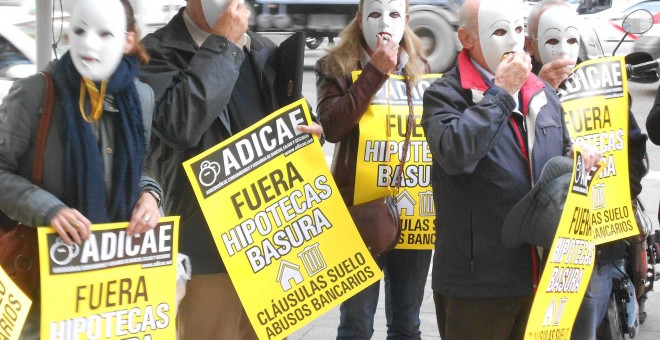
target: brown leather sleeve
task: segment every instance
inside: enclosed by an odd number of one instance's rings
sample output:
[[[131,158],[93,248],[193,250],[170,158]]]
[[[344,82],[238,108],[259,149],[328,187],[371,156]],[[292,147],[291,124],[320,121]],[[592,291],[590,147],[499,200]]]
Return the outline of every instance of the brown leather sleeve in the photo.
[[[323,127],[326,138],[329,142],[336,143],[347,137],[351,131],[357,127],[362,116],[367,109],[374,94],[378,91],[388,78],[388,75],[380,72],[370,64],[365,67],[356,82],[352,82],[350,74],[340,77],[330,77],[322,72],[324,60],[317,62],[316,73],[317,101],[317,114]]]

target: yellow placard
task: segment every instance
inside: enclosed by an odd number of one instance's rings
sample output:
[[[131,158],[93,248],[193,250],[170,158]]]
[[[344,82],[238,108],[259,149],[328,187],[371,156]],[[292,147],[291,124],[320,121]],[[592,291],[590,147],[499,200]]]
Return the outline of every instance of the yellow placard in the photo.
[[[296,126],[312,124],[306,101],[302,99],[271,114],[240,133],[186,162],[184,166],[209,226],[217,247],[252,325],[260,339],[282,339],[380,279],[382,274],[363,242],[352,220],[329,171],[319,142],[316,137],[296,130]]]
[[[0,267],[0,339],[18,340],[27,317],[32,302],[14,282],[9,277],[2,267]]]
[[[596,256],[594,238],[591,227],[593,212],[593,193],[594,182],[601,182],[596,178],[603,164],[590,172],[584,168],[580,148],[576,148],[572,178],[565,204],[554,240],[551,247],[544,253],[547,259],[533,303],[525,333],[525,339],[531,340],[546,339],[570,339],[573,325],[591,276]]]
[[[39,228],[39,240],[41,287],[41,338],[48,339],[175,339],[177,254],[178,250],[178,217],[167,217],[160,220],[156,228],[139,235],[130,236],[125,233],[127,223],[101,224],[92,226],[92,235],[80,246],[68,247],[52,228]]]
[[[392,75],[375,95],[371,104],[360,120],[359,127],[360,132],[359,139],[354,196],[354,204],[364,203],[384,196],[392,191],[390,184],[395,173],[400,171],[400,157],[403,152],[409,110],[404,77]],[[426,74],[411,90],[413,110],[415,119],[411,129],[411,135],[400,189],[397,196],[397,203],[402,223],[402,230],[397,249],[434,249],[435,239],[435,209],[431,184],[432,157],[421,125],[423,92],[437,79],[441,78],[441,74]],[[355,71],[352,80],[357,81],[360,71]]]
[[[594,211],[592,224],[596,245],[639,234],[631,204],[628,160],[629,102],[625,61],[623,57],[608,57],[583,62],[575,69],[573,74],[558,91],[565,113],[566,125],[573,142],[583,142],[600,151],[603,155],[604,168],[601,172],[598,186],[594,188]]]

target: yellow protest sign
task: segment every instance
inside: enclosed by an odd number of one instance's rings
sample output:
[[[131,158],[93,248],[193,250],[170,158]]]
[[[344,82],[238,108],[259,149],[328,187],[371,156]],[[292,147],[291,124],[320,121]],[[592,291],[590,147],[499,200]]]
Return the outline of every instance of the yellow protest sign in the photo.
[[[175,300],[178,242],[178,217],[168,217],[160,220],[156,228],[139,235],[130,236],[125,233],[127,223],[100,224],[92,226],[92,235],[80,246],[68,247],[52,228],[39,228],[39,241],[41,284],[41,337],[45,339],[174,339],[176,335],[175,326],[176,304]]]
[[[399,171],[406,133],[409,110],[404,77],[391,75],[389,79],[375,95],[370,106],[361,119],[359,125],[360,134],[359,139],[354,197],[354,204],[364,203],[387,195],[393,189],[389,186],[395,173]],[[426,74],[411,90],[414,121],[408,150],[400,189],[397,196],[397,203],[402,223],[402,232],[397,249],[434,249],[435,239],[435,209],[431,185],[431,176],[432,158],[421,124],[423,93],[441,74]],[[357,71],[352,73],[354,82],[361,72]]]
[[[525,333],[525,339],[531,340],[546,339],[570,339],[572,327],[590,279],[595,259],[595,245],[592,230],[593,199],[592,192],[594,183],[601,167],[601,165],[591,172],[584,168],[580,148],[576,148],[574,164],[571,182],[565,204],[552,246],[544,252],[547,259],[529,317]]]
[[[592,224],[596,245],[639,234],[631,204],[628,161],[628,138],[629,122],[627,77],[624,57],[608,57],[583,62],[577,66],[573,74],[558,91],[565,113],[566,126],[573,142],[583,142],[600,151],[603,155],[604,168],[601,172],[598,186],[594,188],[594,211]]]
[[[0,339],[15,340],[19,339],[20,334],[27,317],[32,302],[10,278],[1,266],[0,269]]]
[[[240,133],[186,162],[184,166],[209,226],[217,247],[250,321],[260,339],[281,339],[298,329],[380,279],[382,274],[363,242],[336,187],[316,137],[296,130],[296,126],[312,124],[307,103],[302,99],[271,114]]]

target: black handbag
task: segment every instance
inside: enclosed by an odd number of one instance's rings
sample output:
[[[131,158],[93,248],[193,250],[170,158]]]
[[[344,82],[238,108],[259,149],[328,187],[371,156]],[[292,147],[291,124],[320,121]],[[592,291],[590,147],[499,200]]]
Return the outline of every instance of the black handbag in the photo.
[[[411,91],[408,81],[406,79],[406,90],[408,101],[409,112],[407,122],[405,142],[404,141],[403,152],[399,157],[400,163],[398,170],[394,175],[391,182],[396,184],[393,194],[370,201],[348,207],[349,212],[365,244],[374,258],[384,254],[395,248],[399,241],[401,233],[401,221],[397,204],[397,195],[400,187],[407,155],[411,134],[411,128],[414,123],[414,118],[412,102]]]
[[[0,265],[14,283],[29,297],[33,299],[38,288],[40,279],[39,270],[38,245],[37,228],[26,226],[10,219],[0,211]],[[46,85],[45,89],[46,93],[43,100],[42,113],[40,118],[36,142],[33,170],[32,182],[38,186],[42,183],[43,165],[43,156],[52,114],[54,92],[52,76],[48,73],[42,72]]]

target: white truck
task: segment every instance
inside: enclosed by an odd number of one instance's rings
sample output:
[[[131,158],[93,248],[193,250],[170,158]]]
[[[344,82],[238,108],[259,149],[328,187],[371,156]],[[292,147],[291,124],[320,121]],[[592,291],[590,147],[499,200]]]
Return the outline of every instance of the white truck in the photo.
[[[291,31],[305,31],[307,38],[307,46],[311,49],[317,48],[327,38],[331,44],[341,31],[356,15],[358,0],[247,0],[252,4],[254,12],[254,19],[252,29],[258,32]],[[423,42],[427,53],[427,57],[433,72],[444,72],[452,66],[461,47],[456,34],[458,23],[458,10],[463,0],[411,0],[410,15],[410,25]]]

